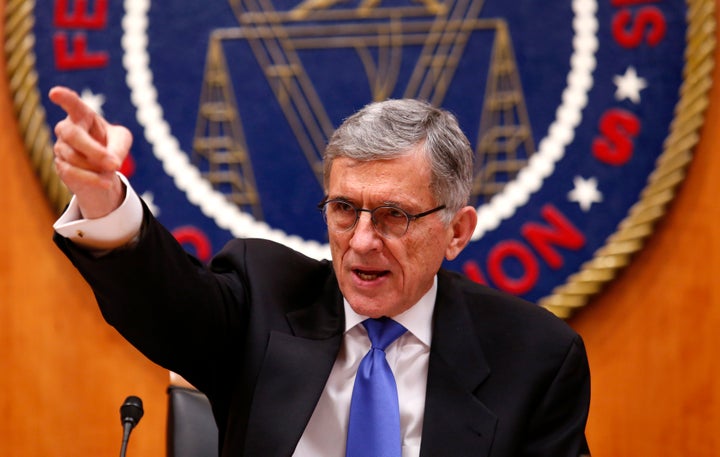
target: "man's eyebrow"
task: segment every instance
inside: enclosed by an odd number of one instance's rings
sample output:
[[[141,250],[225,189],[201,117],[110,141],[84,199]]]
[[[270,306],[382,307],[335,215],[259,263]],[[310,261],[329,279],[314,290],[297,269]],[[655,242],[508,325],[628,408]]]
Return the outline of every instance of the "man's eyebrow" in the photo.
[[[328,200],[345,200],[349,201],[350,199],[347,197],[343,195],[339,195],[333,196],[329,194],[327,197]]]
[[[409,202],[400,202],[396,200],[384,200],[374,207],[385,206],[389,206],[407,211],[409,210],[405,208],[414,208],[418,206],[413,203]],[[341,201],[352,205],[357,207],[361,207],[356,201],[349,197],[342,195],[332,196],[328,195],[325,201]]]
[[[411,213],[416,212],[414,211],[421,207],[414,202],[410,202],[406,201],[405,202],[401,202],[394,200],[387,200],[382,203],[382,206],[390,206],[395,208],[400,209],[406,212]]]
[[[336,196],[332,196],[332,198],[329,194],[325,201],[341,201],[350,204],[354,205],[353,200],[348,197],[341,195]]]
[[[391,206],[399,208],[402,208],[407,205],[394,200],[387,200],[383,202],[384,207],[385,206]]]

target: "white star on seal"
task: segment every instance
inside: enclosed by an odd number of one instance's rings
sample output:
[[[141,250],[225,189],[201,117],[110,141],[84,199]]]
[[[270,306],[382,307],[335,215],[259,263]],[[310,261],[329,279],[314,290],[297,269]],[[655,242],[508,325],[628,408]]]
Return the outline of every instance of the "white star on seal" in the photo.
[[[102,107],[105,102],[105,97],[101,94],[97,94],[93,93],[89,88],[85,88],[80,95],[81,100],[87,105],[94,111],[98,114],[102,116],[103,112]]]
[[[613,77],[613,81],[617,87],[615,94],[616,100],[620,101],[625,99],[629,99],[636,104],[640,102],[640,91],[647,88],[647,81],[643,78],[639,77],[634,67],[629,65],[624,75],[617,75]]]
[[[577,202],[580,206],[584,212],[588,212],[592,204],[601,202],[603,199],[602,193],[597,188],[598,185],[596,177],[585,179],[577,175],[573,180],[574,186],[573,190],[568,193],[568,200],[572,202]]]
[[[145,203],[148,207],[151,213],[156,217],[160,215],[160,210],[158,206],[154,204],[154,193],[147,191],[141,195],[141,198]]]

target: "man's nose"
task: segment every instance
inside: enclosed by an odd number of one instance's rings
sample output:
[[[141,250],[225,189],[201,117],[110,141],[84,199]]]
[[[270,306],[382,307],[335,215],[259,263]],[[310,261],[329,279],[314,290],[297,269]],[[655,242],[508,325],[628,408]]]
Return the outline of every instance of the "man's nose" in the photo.
[[[382,247],[382,238],[376,230],[372,222],[370,213],[366,212],[360,212],[358,220],[353,230],[352,236],[350,240],[350,246],[355,250],[361,252],[366,251],[370,251],[374,249],[378,249]]]

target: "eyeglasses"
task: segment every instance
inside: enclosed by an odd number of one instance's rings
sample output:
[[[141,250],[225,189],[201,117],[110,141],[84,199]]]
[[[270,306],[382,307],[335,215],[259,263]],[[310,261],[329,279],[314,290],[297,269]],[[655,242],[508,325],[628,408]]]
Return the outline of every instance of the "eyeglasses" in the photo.
[[[387,205],[381,206],[371,209],[359,208],[342,199],[332,199],[321,202],[317,207],[322,211],[325,221],[330,229],[336,232],[346,232],[352,230],[356,225],[362,211],[370,213],[372,224],[378,233],[387,238],[400,238],[407,232],[411,221],[421,218],[446,208],[444,204],[430,210],[416,214],[411,214],[398,207]]]

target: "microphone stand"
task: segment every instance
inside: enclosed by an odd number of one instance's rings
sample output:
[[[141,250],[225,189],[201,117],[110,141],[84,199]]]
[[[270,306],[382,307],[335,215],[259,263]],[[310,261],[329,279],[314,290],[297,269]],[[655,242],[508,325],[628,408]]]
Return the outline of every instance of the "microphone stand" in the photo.
[[[134,424],[127,420],[123,425],[123,435],[120,452],[120,457],[125,457],[131,431],[134,427]]]

